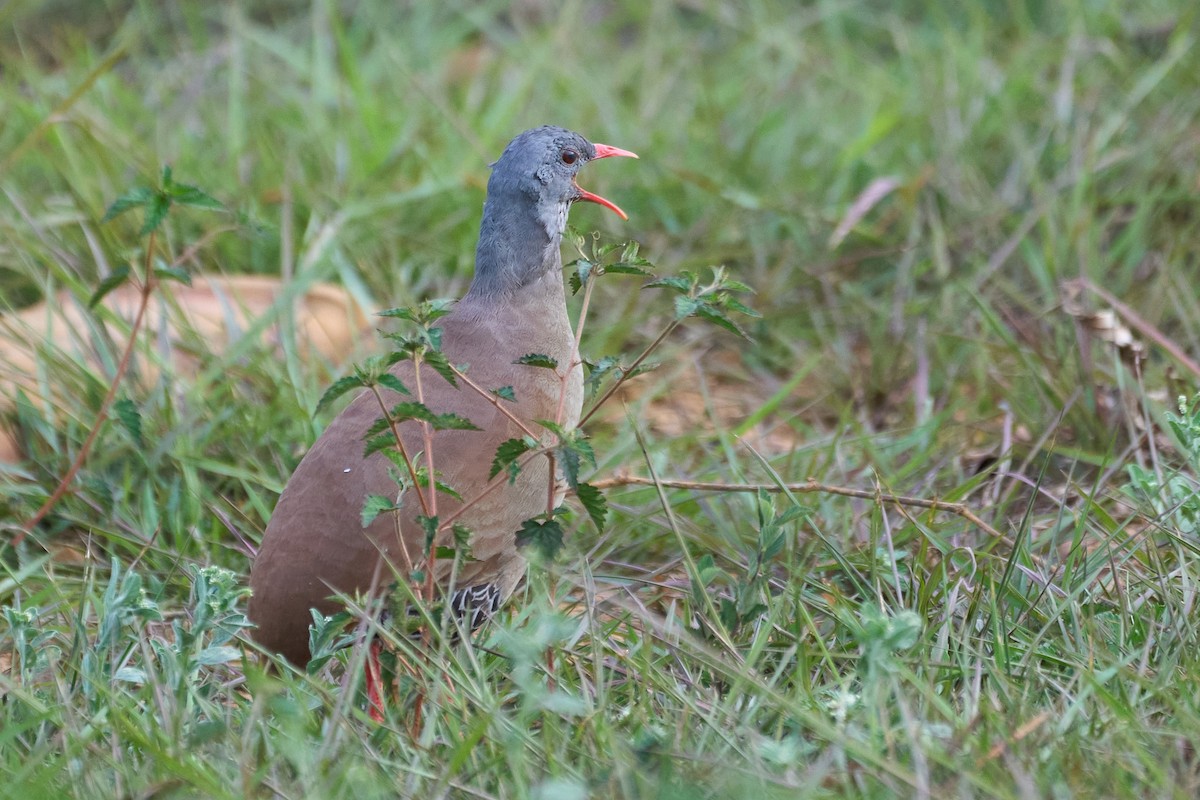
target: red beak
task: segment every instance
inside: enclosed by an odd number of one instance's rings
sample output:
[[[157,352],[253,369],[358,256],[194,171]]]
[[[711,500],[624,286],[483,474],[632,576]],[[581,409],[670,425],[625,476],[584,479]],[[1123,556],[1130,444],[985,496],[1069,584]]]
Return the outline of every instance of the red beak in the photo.
[[[577,199],[595,203],[605,207],[614,212],[624,220],[628,219],[627,214],[615,204],[605,198],[585,190],[576,184],[579,194]],[[597,143],[593,145],[596,152],[595,159],[614,157],[624,157],[639,158],[633,152],[603,144]]]

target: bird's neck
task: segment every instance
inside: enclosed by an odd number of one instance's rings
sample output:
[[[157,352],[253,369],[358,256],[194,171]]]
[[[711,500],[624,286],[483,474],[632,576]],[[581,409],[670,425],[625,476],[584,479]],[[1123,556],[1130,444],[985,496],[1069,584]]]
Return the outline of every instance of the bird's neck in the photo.
[[[478,302],[511,302],[515,295],[552,283],[561,288],[561,262],[560,243],[566,220],[566,206],[541,213],[526,203],[512,202],[513,198],[498,198],[490,195],[485,205],[477,248],[475,276],[465,298]]]

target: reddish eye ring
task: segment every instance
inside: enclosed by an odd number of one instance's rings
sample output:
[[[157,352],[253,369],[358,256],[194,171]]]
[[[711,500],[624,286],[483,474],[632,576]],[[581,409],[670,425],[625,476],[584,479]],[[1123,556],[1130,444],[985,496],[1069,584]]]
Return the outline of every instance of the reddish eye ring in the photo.
[[[578,153],[572,149],[564,149],[561,153],[561,159],[564,164],[571,165],[577,161],[579,157]]]

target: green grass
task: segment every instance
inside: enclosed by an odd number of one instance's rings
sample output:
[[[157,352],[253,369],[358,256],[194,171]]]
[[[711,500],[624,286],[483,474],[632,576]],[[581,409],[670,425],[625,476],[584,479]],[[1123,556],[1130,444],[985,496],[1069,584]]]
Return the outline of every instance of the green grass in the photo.
[[[204,356],[197,378],[165,377],[136,397],[147,444],[109,422],[69,495],[20,547],[4,549],[0,591],[0,793],[18,797],[1194,797],[1200,789],[1200,647],[1195,605],[1200,433],[1165,417],[1198,380],[1147,335],[1139,371],[1088,324],[1105,302],[1068,284],[1081,278],[1107,289],[1185,353],[1200,354],[1200,64],[1191,2],[734,2],[489,3],[16,3],[0,6],[0,305],[20,307],[64,286],[85,299],[107,271],[143,255],[136,214],[99,225],[108,203],[169,165],[237,212],[173,211],[161,243],[174,256],[213,231],[197,255],[204,270],[279,273],[344,283],[372,309],[461,294],[469,279],[488,163],[520,129],[551,122],[639,153],[642,161],[596,166],[583,182],[629,211],[631,222],[577,207],[574,225],[636,240],[663,273],[723,264],[758,292],[752,342],[694,325],[673,336],[635,401],[590,425],[602,479],[619,470],[700,481],[822,483],[965,503],[1004,535],[1003,542],[956,516],[825,493],[791,496],[617,487],[602,534],[580,516],[554,576],[539,573],[474,648],[440,642],[401,690],[426,694],[420,731],[401,702],[378,727],[364,713],[353,649],[313,676],[269,674],[238,633],[244,599],[213,565],[242,582],[279,490],[328,417],[311,418],[330,372],[267,348]],[[6,542],[49,494],[87,435],[118,356],[101,340],[105,373],[47,360],[45,377],[77,402],[52,416],[31,402],[14,411],[29,460],[0,472],[0,522]],[[667,299],[627,279],[600,283],[583,345],[586,355],[639,351],[671,317]],[[743,594],[750,621],[730,631],[681,580],[698,564],[714,600]],[[899,183],[835,248],[829,239],[864,187],[883,176]],[[796,508],[781,550],[756,568],[770,516]],[[739,438],[747,417],[777,432],[776,439]],[[696,408],[671,429],[682,395]]]

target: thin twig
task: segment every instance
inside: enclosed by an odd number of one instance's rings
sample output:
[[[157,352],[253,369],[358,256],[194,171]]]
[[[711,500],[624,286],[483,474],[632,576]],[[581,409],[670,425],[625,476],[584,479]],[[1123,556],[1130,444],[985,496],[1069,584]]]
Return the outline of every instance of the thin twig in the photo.
[[[432,426],[427,420],[420,420],[424,446],[424,457],[428,490],[427,503],[422,505],[430,519],[437,519],[437,498],[436,473],[433,457]],[[436,547],[434,542],[430,542],[426,556],[425,600],[432,603],[434,599],[434,570],[436,563]],[[416,394],[418,403],[424,404],[423,386],[421,376],[421,360],[419,356],[414,356]],[[421,487],[419,483],[414,487],[420,496]]]
[[[462,370],[451,364],[450,368],[455,376],[466,384],[494,406],[499,412],[516,425],[528,436],[536,439],[540,437],[518,417],[501,403],[501,398],[494,393],[481,387],[469,378]]]
[[[576,427],[582,427],[611,396],[627,381],[630,376],[641,364],[666,338],[672,332],[678,327],[682,320],[674,319],[651,344],[647,346],[628,368],[623,369],[620,377],[611,385],[582,417]]]
[[[73,461],[51,494],[39,509],[24,524],[11,543],[14,548],[20,545],[28,534],[40,523],[67,492],[70,485],[83,464],[108,416],[110,408],[128,370],[149,303],[156,284],[153,268],[153,259],[156,241],[156,231],[151,231],[148,238],[145,258],[144,279],[142,284],[138,310],[131,326],[129,338],[107,392],[101,403],[95,422]]]
[[[947,512],[959,516],[999,540],[1009,543],[1009,538],[984,521],[966,504],[823,484],[813,479],[800,483],[776,484],[737,484],[697,481],[654,479],[636,476],[619,476],[590,482],[595,488],[601,489],[630,485],[685,489],[698,491],[733,492],[779,492],[786,491],[798,494],[816,493],[850,497]]]

